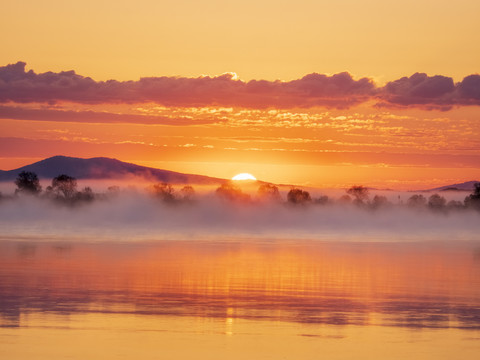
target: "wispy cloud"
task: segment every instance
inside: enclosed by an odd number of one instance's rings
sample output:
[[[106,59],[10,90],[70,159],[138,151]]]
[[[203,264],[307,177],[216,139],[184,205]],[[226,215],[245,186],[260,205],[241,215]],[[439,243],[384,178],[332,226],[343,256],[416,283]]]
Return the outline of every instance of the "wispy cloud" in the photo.
[[[57,109],[40,109],[28,108],[20,106],[0,106],[0,119],[46,121],[63,122],[97,123],[120,123],[141,124],[150,125],[148,124],[171,125],[179,126],[186,125],[219,123],[225,121],[220,118],[206,117],[198,118],[193,118],[189,116],[176,116],[172,117],[156,115],[142,114],[124,114],[101,111],[83,110],[78,111]]]

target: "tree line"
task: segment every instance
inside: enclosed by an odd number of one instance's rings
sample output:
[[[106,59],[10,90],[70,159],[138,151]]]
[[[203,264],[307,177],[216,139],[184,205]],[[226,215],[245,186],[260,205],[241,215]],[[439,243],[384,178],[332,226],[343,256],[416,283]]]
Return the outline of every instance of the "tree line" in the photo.
[[[94,201],[95,195],[90,187],[84,187],[81,191],[77,190],[77,179],[68,175],[64,174],[59,175],[53,178],[51,184],[42,192],[42,187],[36,173],[26,171],[22,171],[17,177],[14,182],[16,186],[15,193],[16,196],[23,195],[43,196],[58,201],[68,202],[89,201]]]
[[[285,201],[282,197],[278,187],[270,183],[260,183],[255,198],[244,192],[232,182],[226,182],[217,187],[214,193],[221,201],[241,203],[252,203],[256,201],[282,203],[292,206],[325,205],[337,203],[344,204],[350,204],[363,208],[373,210],[394,206],[385,196],[379,195],[370,196],[370,191],[367,187],[355,185],[346,190],[346,194],[335,200],[325,195],[313,198],[308,191],[293,187],[287,192]],[[42,197],[66,204],[76,204],[90,202],[96,199],[103,199],[119,192],[120,188],[116,186],[109,187],[106,194],[95,194],[89,186],[77,190],[77,179],[63,173],[52,179],[51,184],[43,191],[37,174],[33,172],[23,171],[17,177],[14,182],[16,186],[15,196],[29,195]],[[480,211],[480,183],[475,183],[473,192],[465,198],[463,202],[455,200],[447,201],[443,196],[436,194],[426,197],[421,194],[415,194],[409,197],[404,205],[414,209],[429,209],[433,211],[444,212],[452,210],[473,209]],[[196,201],[196,193],[193,187],[189,185],[184,186],[178,191],[170,184],[163,182],[151,185],[150,191],[154,197],[167,204],[192,203]]]

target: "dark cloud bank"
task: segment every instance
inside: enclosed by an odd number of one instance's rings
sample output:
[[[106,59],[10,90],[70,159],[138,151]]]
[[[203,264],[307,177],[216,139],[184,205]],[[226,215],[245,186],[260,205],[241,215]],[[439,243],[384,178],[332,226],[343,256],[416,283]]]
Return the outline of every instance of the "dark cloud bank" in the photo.
[[[36,73],[32,70],[26,71],[24,61],[0,67],[0,102],[29,103],[53,103],[65,101],[87,104],[118,103],[141,103],[152,102],[168,106],[190,107],[195,106],[234,106],[250,108],[285,108],[321,106],[333,108],[346,108],[371,100],[376,101],[378,106],[393,107],[417,107],[425,109],[434,109],[447,110],[455,106],[480,105],[480,74],[467,75],[460,83],[455,83],[452,78],[440,75],[430,76],[423,73],[418,73],[388,83],[383,87],[376,86],[371,78],[363,78],[355,80],[347,71],[330,76],[316,73],[309,74],[300,79],[285,82],[279,81],[253,80],[246,82],[236,79],[231,73],[213,77],[205,76],[195,78],[175,77],[149,77],[134,81],[97,81],[77,74],[73,71]]]

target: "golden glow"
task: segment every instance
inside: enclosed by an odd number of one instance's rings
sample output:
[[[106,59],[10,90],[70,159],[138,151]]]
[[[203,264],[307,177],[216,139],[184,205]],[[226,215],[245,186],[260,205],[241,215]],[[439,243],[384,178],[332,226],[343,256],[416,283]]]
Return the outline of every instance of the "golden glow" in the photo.
[[[0,289],[6,297],[11,291],[16,297],[30,296],[47,284],[50,291],[42,296],[53,304],[57,298],[77,304],[78,298],[77,292],[86,291],[91,295],[83,301],[92,305],[104,302],[104,309],[122,307],[140,310],[153,304],[165,314],[170,310],[174,316],[176,307],[170,301],[173,294],[184,300],[181,305],[192,309],[191,315],[204,316],[206,307],[212,306],[226,321],[254,313],[277,319],[308,320],[310,312],[306,312],[303,319],[289,316],[303,306],[313,311],[313,304],[318,304],[317,311],[332,313],[345,310],[343,302],[323,304],[320,300],[326,297],[339,298],[362,304],[360,308],[344,315],[353,322],[357,315],[377,314],[386,322],[395,317],[401,320],[411,305],[418,305],[418,298],[425,302],[425,311],[430,307],[428,301],[435,302],[438,294],[448,294],[451,304],[478,305],[478,280],[475,274],[475,244],[463,243],[455,245],[455,251],[448,245],[421,243],[330,243],[305,241],[225,243],[203,242],[195,240],[131,244],[86,243],[62,244],[50,243],[28,244],[0,243],[0,274],[8,274],[0,285]],[[439,324],[443,326],[469,320],[452,313],[450,319],[425,317],[423,324]],[[381,302],[387,303],[400,298],[405,309],[382,310]],[[259,308],[253,309],[245,305],[246,295],[252,296],[251,301]],[[109,302],[109,294],[127,294]],[[22,284],[21,291],[14,284]],[[163,302],[166,308],[158,307]],[[376,321],[372,325],[382,324]]]
[[[0,13],[0,29],[12,36],[0,37],[0,67],[23,60],[36,73],[74,70],[78,75],[96,80],[137,80],[141,77],[191,77],[223,75],[225,89],[253,79],[257,81],[247,94],[260,94],[248,109],[239,107],[234,96],[223,104],[216,96],[208,103],[194,101],[184,108],[171,104],[143,103],[61,102],[54,103],[2,104],[4,116],[0,120],[0,170],[9,170],[58,154],[80,157],[105,156],[144,165],[162,159],[164,169],[227,178],[240,168],[270,182],[329,187],[342,187],[357,183],[383,188],[419,189],[480,179],[478,105],[444,111],[375,107],[375,102],[348,108],[283,108],[262,104],[262,80],[269,80],[270,87],[314,73],[333,75],[347,70],[355,79],[368,76],[378,85],[420,72],[451,77],[456,82],[479,71],[480,48],[472,46],[471,34],[480,33],[480,23],[476,18],[480,10],[480,1],[469,0],[428,2],[408,0],[400,2],[346,0],[328,3],[308,0],[289,2],[244,0],[188,2],[141,0],[119,5],[111,0],[72,2],[53,0],[46,2],[27,0],[4,4]],[[355,52],[365,56],[351,58]]]
[[[233,177],[232,176],[232,180],[238,181],[247,180],[257,180],[254,176],[248,173],[242,173],[238,174]]]
[[[167,359],[255,359],[259,358],[316,359],[320,346],[329,359],[350,359],[353,348],[357,359],[387,358],[396,360],[406,358],[412,353],[421,354],[420,359],[456,358],[477,359],[479,350],[478,325],[479,282],[475,260],[475,244],[413,243],[392,243],[252,242],[216,244],[196,241],[132,243],[0,242],[0,294],[9,301],[0,316],[0,346],[3,358],[40,360],[56,358],[89,359],[101,355],[101,359],[131,358],[154,359],[160,349]]]
[[[476,140],[480,135],[480,128],[471,125],[477,120],[478,107],[454,109],[448,112],[412,110],[406,111],[359,107],[343,110],[310,109],[284,110],[265,110],[213,107],[185,108],[166,108],[142,104],[142,111],[153,113],[174,123],[176,118],[194,119],[193,123],[180,126],[131,123],[103,123],[15,120],[1,119],[0,130],[3,138],[0,142],[0,170],[11,170],[59,154],[86,158],[104,156],[142,165],[186,173],[192,173],[229,179],[240,169],[266,181],[277,183],[307,185],[329,188],[346,187],[359,183],[380,188],[415,190],[480,179],[480,158]],[[88,107],[100,113],[103,108],[110,113],[139,113],[138,106],[118,105]],[[62,104],[67,110],[73,110],[77,105]],[[87,105],[78,105],[79,109],[87,110]],[[204,120],[210,122],[196,125]]]
[[[137,79],[142,76],[168,75],[197,76],[201,74],[218,74],[234,71],[243,79],[293,79],[311,72],[335,73],[347,70],[358,75],[367,74],[382,81],[423,71],[435,74],[447,74],[459,80],[464,76],[479,71],[480,49],[472,44],[472,34],[480,34],[480,22],[476,21],[480,10],[480,3],[475,0],[438,0],[434,2],[408,0],[400,2],[377,0],[362,2],[351,0],[332,2],[305,0],[296,1],[256,0],[233,0],[229,1],[207,0],[199,2],[142,0],[121,3],[111,0],[73,2],[58,0],[51,0],[46,3],[33,0],[2,3],[0,15],[0,28],[11,35],[1,37],[0,64],[21,60],[27,61],[39,71],[75,70],[99,80],[118,79],[124,80]],[[350,54],[361,54],[353,59]]]

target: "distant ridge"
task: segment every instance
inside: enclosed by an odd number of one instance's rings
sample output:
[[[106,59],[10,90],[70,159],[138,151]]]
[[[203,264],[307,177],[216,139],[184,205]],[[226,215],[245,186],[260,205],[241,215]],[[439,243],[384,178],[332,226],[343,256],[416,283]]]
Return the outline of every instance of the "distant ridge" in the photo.
[[[174,184],[187,184],[212,185],[224,183],[227,180],[206,176],[180,173],[171,171],[141,166],[106,157],[98,157],[86,159],[73,157],[61,156],[54,156],[20,168],[8,171],[4,171],[0,170],[0,181],[14,181],[20,172],[25,171],[35,172],[40,179],[51,179],[61,174],[65,174],[80,179],[121,179],[127,177],[137,177],[156,182],[166,182]]]
[[[446,191],[473,191],[475,183],[480,183],[480,181],[469,181],[462,183],[455,184],[434,188],[433,189],[421,190],[421,191],[425,192]]]
[[[103,157],[97,157],[85,159],[81,158],[62,156],[55,156],[12,170],[6,171],[0,170],[0,181],[14,181],[20,172],[25,171],[35,172],[41,179],[51,179],[61,174],[66,174],[74,177],[78,179],[113,179],[120,180],[124,178],[142,178],[148,181],[155,182],[165,182],[173,184],[219,185],[229,181],[226,179],[217,178],[193,174],[188,174],[153,168],[120,161],[116,159]],[[462,183],[447,185],[431,189],[415,190],[415,192],[465,191],[474,191],[474,183],[480,183],[480,181],[475,180]],[[292,185],[277,185],[281,187],[292,187]],[[265,183],[262,181],[257,181],[257,183]]]

